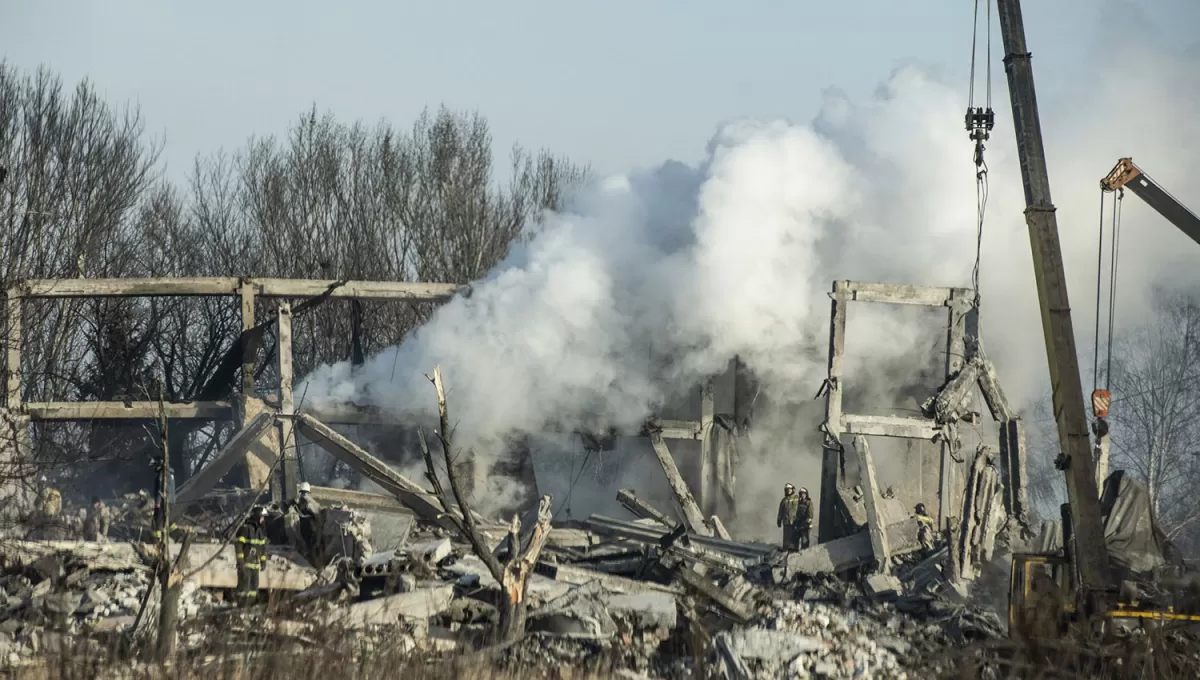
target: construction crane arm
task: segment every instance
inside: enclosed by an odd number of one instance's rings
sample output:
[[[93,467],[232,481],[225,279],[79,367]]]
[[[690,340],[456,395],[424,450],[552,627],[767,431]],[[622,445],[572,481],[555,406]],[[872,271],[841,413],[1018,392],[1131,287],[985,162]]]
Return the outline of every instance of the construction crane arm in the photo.
[[[1186,207],[1156,183],[1128,158],[1121,158],[1112,170],[1100,183],[1103,190],[1107,192],[1114,192],[1126,187],[1189,237],[1200,244],[1200,219]]]
[[[1034,270],[1050,372],[1053,404],[1062,450],[1058,466],[1065,472],[1074,544],[1070,550],[1083,594],[1088,595],[1109,588],[1111,578],[1083,395],[1059,235],[1051,193],[1036,97],[1030,54],[1026,43],[1020,0],[997,0],[997,8],[1005,54],[1004,60],[1026,202],[1026,216],[1034,264]]]

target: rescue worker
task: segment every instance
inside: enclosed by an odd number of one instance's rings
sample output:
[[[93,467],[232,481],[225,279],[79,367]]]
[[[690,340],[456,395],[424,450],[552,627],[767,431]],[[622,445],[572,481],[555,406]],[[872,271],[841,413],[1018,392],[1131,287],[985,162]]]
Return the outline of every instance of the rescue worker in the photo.
[[[267,507],[255,506],[246,520],[238,529],[235,539],[236,560],[238,569],[237,596],[240,604],[251,604],[258,595],[260,574],[267,562],[266,543],[266,529]]]
[[[153,538],[156,543],[161,539],[161,534],[165,520],[166,504],[173,504],[175,488],[173,470],[168,470],[167,490],[162,488],[162,467],[161,462],[156,462],[154,466],[155,474],[153,523]],[[179,527],[173,520],[168,528],[171,538],[179,538]]]
[[[45,540],[58,540],[66,538],[64,534],[64,524],[62,516],[62,496],[59,490],[50,486],[46,477],[44,475],[39,478],[39,486],[36,497],[33,537]]]
[[[784,489],[784,497],[781,501],[777,515],[777,526],[783,528],[783,548],[788,551],[797,551],[802,543],[804,547],[808,546],[808,533],[810,525],[810,502],[807,498],[807,491],[802,489],[802,496],[797,496],[795,486],[788,482]]]
[[[298,487],[299,497],[296,505],[299,515],[298,526],[299,534],[304,546],[311,551],[316,544],[320,535],[319,526],[319,521],[322,509],[320,505],[311,495],[311,485],[307,482],[302,482]]]
[[[918,521],[918,539],[924,552],[928,553],[933,551],[934,546],[934,538],[936,534],[936,523],[927,513],[924,503],[917,503],[915,507],[915,517]]]
[[[799,491],[800,504],[798,522],[797,526],[800,533],[800,545],[801,549],[807,549],[810,545],[810,540],[812,520],[812,504],[807,489],[802,487]]]
[[[82,533],[85,541],[107,542],[107,536],[111,519],[108,509],[99,497],[93,497],[92,502],[88,509],[82,525]]]

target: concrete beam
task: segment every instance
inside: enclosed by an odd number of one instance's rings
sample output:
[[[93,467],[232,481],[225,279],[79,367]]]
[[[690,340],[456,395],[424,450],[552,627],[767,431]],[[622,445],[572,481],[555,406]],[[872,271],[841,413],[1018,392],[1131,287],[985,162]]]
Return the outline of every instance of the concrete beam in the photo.
[[[243,283],[252,288],[254,295],[272,298],[306,298],[327,294],[331,297],[346,298],[396,300],[445,300],[469,288],[455,284],[410,282],[316,280],[301,279],[215,277],[89,279],[85,278],[29,280],[15,287],[18,295],[30,298],[130,297],[177,296],[236,296]]]
[[[274,412],[262,411],[244,426],[216,455],[209,463],[189,477],[177,491],[177,502],[186,504],[200,499],[212,489],[239,462],[243,460],[245,455],[250,449],[252,443],[258,440],[271,428],[275,421]]]
[[[1005,509],[1008,515],[1024,521],[1028,519],[1028,502],[1027,498],[1028,480],[1025,451],[1025,435],[1023,425],[1020,419],[1015,418],[1000,423],[1000,470],[1004,486],[1005,500]]]
[[[33,421],[73,421],[119,419],[152,420],[159,418],[160,403],[149,401],[127,402],[30,402],[25,405],[25,412]],[[165,403],[164,407],[168,419],[222,420],[234,420],[234,406],[228,401],[197,401],[193,402]]]
[[[289,303],[283,302],[278,305],[276,321],[277,327],[277,367],[280,380],[280,412],[284,417],[277,420],[278,436],[280,448],[282,480],[279,501],[294,499],[298,496],[299,472],[298,448],[295,440],[294,423],[291,417],[295,412],[293,385],[292,321],[292,311]]]
[[[824,433],[820,494],[818,512],[818,543],[833,540],[836,527],[836,502],[842,455],[841,435],[844,430],[842,407],[842,389],[841,380],[844,361],[848,295],[848,281],[836,281],[833,287],[827,373],[827,380],[824,386],[826,399],[826,413],[823,425]]]
[[[978,385],[993,418],[998,421],[1010,420],[1016,416],[1000,386],[997,372],[993,364],[981,355],[983,350],[979,349],[974,362],[978,367],[977,373]]]
[[[931,440],[940,433],[940,429],[936,422],[930,419],[895,416],[872,416],[857,414],[843,414],[841,419],[842,423],[842,433],[867,436],[885,436],[918,439]]]
[[[401,426],[412,423],[399,417],[395,413],[372,406],[362,406],[347,403],[345,404],[326,404],[319,407],[303,406],[303,411],[322,422],[329,424]],[[651,418],[640,431],[623,433],[627,436],[650,436],[651,432],[658,431],[663,439],[674,439],[697,440],[701,439],[701,421],[675,420]],[[555,430],[552,425],[542,430],[547,433],[566,434],[567,430]]]
[[[867,529],[877,570],[886,573],[890,570],[890,555],[885,525],[878,507],[880,500],[876,472],[869,446],[865,437],[857,434],[854,438],[854,447],[857,452],[864,493],[864,501],[867,517]]]
[[[674,529],[677,523],[637,497],[632,489],[620,489],[617,495],[618,502],[633,514],[642,519],[649,519],[657,522],[667,529]]]
[[[856,301],[941,307],[949,305],[952,297],[956,292],[966,293],[968,289],[863,282],[851,281],[841,281],[848,294],[848,300]]]
[[[302,434],[340,460],[346,463],[394,495],[406,506],[424,518],[453,528],[447,519],[443,517],[440,502],[426,490],[397,472],[388,465],[316,419],[307,415],[300,415],[295,418],[295,426]]]
[[[819,544],[787,555],[785,563],[788,576],[798,573],[811,575],[825,573],[837,573],[865,565],[875,558],[868,531],[860,531],[852,535]],[[915,519],[910,518],[887,527],[887,539],[892,555],[910,554],[920,548],[917,532],[918,526]]]
[[[716,499],[716,473],[712,447],[713,445],[714,401],[713,382],[711,377],[704,381],[701,387],[701,402],[700,439],[701,449],[699,465],[699,495],[698,502],[705,516],[715,513]]]
[[[971,302],[971,292],[964,289],[956,289],[951,295],[947,320],[947,348],[945,373],[947,380],[965,369],[967,357],[966,328],[969,316],[974,316],[974,308]],[[962,475],[961,466],[954,459],[954,447],[959,445],[952,434],[942,439],[940,450],[940,480],[938,502],[939,513],[937,519],[940,527],[945,528],[950,513],[956,512],[960,503],[963,486],[959,479]],[[972,325],[976,325],[978,321],[972,321]]]
[[[6,319],[5,352],[6,356],[5,405],[8,410],[14,414],[20,412],[22,404],[21,361],[22,339],[23,335],[22,324],[22,299],[15,295],[14,290],[10,289],[6,294]]]
[[[704,521],[704,516],[681,475],[660,433],[652,433],[650,437],[652,447],[664,471],[678,507],[681,512],[685,522],[691,531],[704,536],[711,536],[712,532]]]

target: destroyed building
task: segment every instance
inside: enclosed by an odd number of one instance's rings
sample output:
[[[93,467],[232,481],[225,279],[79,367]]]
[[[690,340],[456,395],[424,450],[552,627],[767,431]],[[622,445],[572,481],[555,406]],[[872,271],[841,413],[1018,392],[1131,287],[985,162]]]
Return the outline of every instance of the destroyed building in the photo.
[[[582,436],[587,451],[612,450],[618,437],[641,438],[671,500],[652,503],[632,488],[610,490],[623,516],[594,515],[552,522],[548,496],[512,522],[466,509],[434,476],[409,477],[332,425],[388,423],[378,411],[296,412],[289,352],[292,305],[280,301],[274,319],[280,382],[273,394],[185,404],[76,402],[21,403],[18,374],[10,374],[4,422],[14,434],[4,454],[9,467],[22,464],[31,420],[230,418],[239,430],[204,467],[180,483],[172,501],[187,538],[171,541],[166,562],[150,537],[145,496],[110,499],[112,522],[105,540],[80,541],[67,525],[53,541],[12,532],[0,543],[0,586],[7,598],[0,619],[0,664],[29,669],[82,644],[107,663],[146,662],[148,644],[160,634],[156,571],[167,562],[178,579],[179,645],[190,654],[209,657],[215,631],[235,631],[237,649],[252,659],[255,641],[298,654],[324,630],[352,640],[377,639],[410,656],[450,658],[487,645],[514,600],[528,613],[499,665],[606,663],[625,677],[679,677],[702,663],[722,677],[901,677],[946,672],[967,662],[950,652],[969,641],[1003,636],[1007,630],[996,610],[970,601],[971,582],[1013,541],[1027,536],[1022,429],[978,340],[978,312],[964,290],[837,281],[834,285],[820,483],[817,542],[800,552],[783,552],[776,543],[741,539],[724,521],[742,511],[733,492],[739,439],[751,431],[757,391],[749,368],[734,358],[730,372],[696,389],[695,419],[650,417],[639,432],[593,431]],[[845,311],[849,302],[924,305],[946,309],[948,348],[944,384],[927,399],[922,417],[845,413],[842,408]],[[26,282],[22,295],[208,294],[261,298],[311,296],[448,296],[455,289],[416,283],[204,280]],[[299,443],[315,447],[356,470],[384,493],[312,486],[312,498],[321,506],[319,532],[302,540],[283,509],[298,496]],[[244,608],[232,602],[238,578],[232,533],[251,505],[278,503],[260,585],[266,601]],[[898,438],[922,442],[907,449],[920,479],[880,481],[868,438]],[[995,424],[995,445],[964,451],[955,428],[982,422],[973,390],[978,389]],[[41,503],[38,489],[9,483],[10,518]],[[924,542],[911,504],[928,506],[937,532]],[[431,469],[442,439],[417,438]],[[217,488],[243,470],[250,488]],[[9,308],[9,329],[20,322],[20,297]],[[20,346],[8,349],[10,365],[19,365]],[[707,642],[699,649],[689,646],[697,634]],[[713,382],[727,387],[718,401]]]

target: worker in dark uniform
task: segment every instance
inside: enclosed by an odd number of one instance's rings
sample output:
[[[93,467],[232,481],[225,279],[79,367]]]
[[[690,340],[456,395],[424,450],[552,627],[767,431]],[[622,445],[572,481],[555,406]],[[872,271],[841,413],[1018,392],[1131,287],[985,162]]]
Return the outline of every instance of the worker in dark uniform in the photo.
[[[155,473],[153,523],[153,538],[157,542],[161,539],[165,516],[166,505],[173,505],[175,489],[173,470],[168,470],[168,477],[167,488],[163,490],[162,477],[162,466],[160,461],[155,461],[154,468]],[[176,539],[181,538],[178,525],[172,520],[168,529],[170,536]]]
[[[246,520],[238,529],[235,539],[235,544],[238,572],[237,594],[240,604],[252,604],[258,594],[260,573],[266,564],[266,529],[267,507],[255,506]]]
[[[302,482],[298,487],[299,497],[296,504],[299,515],[299,530],[304,546],[311,552],[315,547],[320,536],[319,527],[319,522],[321,515],[321,505],[311,496],[311,485],[307,482]]]
[[[803,487],[799,489],[799,505],[796,523],[796,530],[799,534],[799,544],[801,549],[807,549],[810,545],[810,539],[812,519],[812,514],[811,501],[807,489]]]
[[[789,482],[784,489],[784,497],[780,503],[777,515],[777,527],[781,527],[783,531],[783,548],[788,551],[796,551],[799,546],[799,534],[796,530],[796,524],[800,511],[800,500],[795,491],[795,487]]]
[[[82,526],[83,537],[85,541],[93,541],[106,542],[110,525],[111,517],[108,509],[99,497],[93,497],[92,502],[87,511]]]
[[[924,503],[918,503],[915,507],[915,518],[918,522],[918,539],[923,550],[926,554],[932,552],[934,545],[934,540],[936,533],[936,523],[927,513]]]

